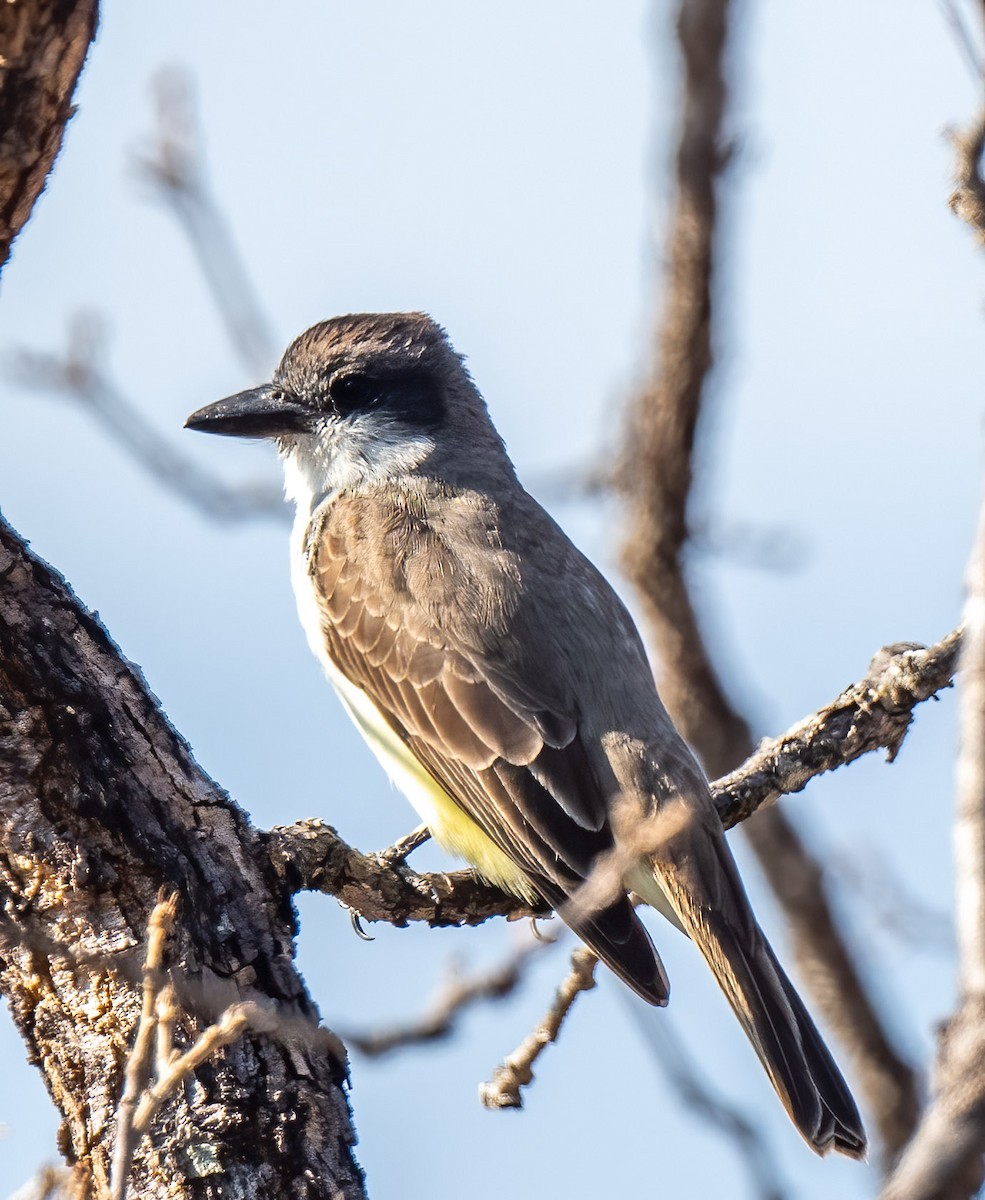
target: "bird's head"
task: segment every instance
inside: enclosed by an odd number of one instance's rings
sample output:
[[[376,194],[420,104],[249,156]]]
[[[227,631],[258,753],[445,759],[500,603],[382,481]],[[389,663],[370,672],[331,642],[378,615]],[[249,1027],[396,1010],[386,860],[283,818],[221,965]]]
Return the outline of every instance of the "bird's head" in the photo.
[[[359,314],[336,317],[309,328],[288,347],[270,383],[237,394],[196,411],[186,420],[186,428],[222,435],[275,440],[286,461],[291,491],[291,473],[302,475],[305,489],[318,494],[414,472],[433,459],[440,459],[443,478],[465,449],[478,452],[480,459],[505,461],[503,446],[491,425],[483,402],[442,328],[423,313]]]

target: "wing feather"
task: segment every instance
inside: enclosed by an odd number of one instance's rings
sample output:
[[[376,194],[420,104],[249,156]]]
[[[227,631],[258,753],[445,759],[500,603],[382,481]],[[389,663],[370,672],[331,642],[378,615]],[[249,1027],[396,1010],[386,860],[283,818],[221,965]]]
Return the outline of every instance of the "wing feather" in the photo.
[[[338,500],[315,520],[308,541],[308,566],[318,601],[325,646],[332,661],[349,681],[363,690],[444,791],[519,868],[550,904],[560,906],[585,880],[597,855],[612,846],[604,794],[579,735],[578,713],[549,694],[547,681],[536,680],[455,634],[452,618],[464,602],[482,608],[482,621],[489,623],[502,606],[495,595],[469,593],[477,584],[441,540],[433,539],[423,557],[419,549],[427,532],[415,518],[412,570],[400,560],[399,517],[384,513],[371,522]],[[665,1004],[669,986],[659,958],[628,900],[623,896],[611,906],[582,920],[578,932],[633,988],[652,1002]],[[386,546],[377,552],[367,542],[366,529],[374,526],[385,532]],[[427,604],[418,592],[425,585],[445,594],[442,604]],[[422,561],[430,562],[431,578],[423,575]]]

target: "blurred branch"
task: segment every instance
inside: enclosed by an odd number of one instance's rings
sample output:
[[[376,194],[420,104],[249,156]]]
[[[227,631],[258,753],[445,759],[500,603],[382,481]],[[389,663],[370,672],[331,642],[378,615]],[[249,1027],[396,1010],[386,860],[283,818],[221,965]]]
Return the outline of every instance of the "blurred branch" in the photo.
[[[25,0],[0,5],[0,248],[0,269],[7,262],[12,242],[30,216],[60,150],[65,128],[74,112],[72,97],[90,45],[96,31],[98,9],[96,0]]]
[[[251,377],[267,376],[276,357],[275,341],[243,261],[236,248],[228,221],[207,186],[204,153],[197,129],[191,84],[180,71],[163,72],[154,84],[157,125],[149,154],[136,160],[140,175],[152,185],[153,195],[170,209],[184,232],[206,280],[232,344]],[[231,486],[174,448],[108,374],[101,361],[104,335],[98,318],[91,315],[78,317],[71,326],[65,355],[23,350],[16,356],[11,375],[23,386],[57,394],[80,406],[152,478],[207,517],[221,522],[272,518],[285,523],[291,519],[280,486],[263,481]]]
[[[960,53],[975,80],[981,82],[985,77],[985,69],[980,52],[960,10],[954,0],[939,0],[942,14],[951,32]]]
[[[960,746],[957,769],[957,804],[953,838],[955,859],[955,914],[959,963],[959,998],[956,1012],[940,1029],[932,1098],[883,1193],[883,1200],[960,1200],[977,1195],[985,1177],[982,1158],[985,1153],[985,1010],[985,506],[983,502],[976,541],[968,567],[965,612],[966,630],[959,669],[959,716]]]
[[[378,1057],[403,1048],[429,1043],[449,1037],[454,1031],[458,1020],[466,1010],[481,1002],[502,1000],[513,993],[525,977],[532,959],[557,942],[557,936],[527,940],[515,948],[505,961],[492,969],[468,976],[455,964],[424,1012],[416,1019],[369,1032],[359,1033],[339,1031],[345,1044],[367,1056]]]
[[[892,867],[882,849],[871,841],[851,846],[842,845],[827,857],[827,867],[836,883],[861,901],[868,917],[874,924],[911,950],[953,955],[954,941],[952,922],[948,914],[925,903]]]
[[[686,539],[689,553],[693,556],[707,556],[757,570],[781,573],[799,570],[808,558],[808,547],[795,529],[779,525],[758,524],[750,521],[714,519],[710,514],[699,517],[688,514]],[[614,467],[608,454],[604,460],[588,466],[571,464],[546,469],[526,480],[527,489],[548,507],[577,504],[606,497],[619,487],[619,466]]]
[[[89,1182],[84,1172],[76,1168],[70,1170],[60,1166],[47,1165],[41,1168],[34,1178],[9,1196],[9,1200],[88,1200],[90,1195]]]
[[[21,350],[14,359],[10,373],[21,386],[53,393],[69,399],[92,417],[149,476],[207,516],[217,521],[238,521],[264,517],[287,523],[291,517],[280,486],[265,482],[231,486],[181,452],[145,418],[139,408],[116,387],[101,365],[104,333],[97,318],[90,315],[77,318],[70,327],[67,349],[63,355]]]
[[[685,76],[674,197],[668,236],[666,280],[649,379],[630,408],[620,480],[629,522],[622,555],[625,570],[637,589],[662,668],[661,696],[681,732],[699,754],[711,778],[734,769],[754,752],[749,724],[728,698],[706,647],[686,581],[684,563],[696,437],[713,359],[713,291],[718,211],[718,181],[727,160],[722,135],[727,91],[724,70],[729,8],[727,0],[682,0],[677,26]],[[773,807],[746,826],[746,835],[789,922],[795,956],[816,1005],[847,1049],[866,1104],[876,1123],[886,1157],[891,1160],[905,1143],[918,1115],[917,1079],[895,1048],[831,908],[820,866],[785,815]],[[782,760],[773,765],[784,776]]]
[[[586,947],[578,947],[571,954],[571,970],[559,987],[544,1018],[519,1047],[496,1068],[490,1081],[481,1085],[479,1091],[481,1103],[488,1108],[523,1108],[522,1089],[534,1080],[533,1065],[548,1046],[557,1040],[563,1023],[578,996],[596,986],[595,973],[599,959]]]
[[[950,196],[948,202],[953,212],[968,224],[981,243],[985,244],[985,182],[981,170],[983,152],[985,152],[985,104],[976,118],[964,131],[952,132],[951,138],[955,151],[955,189]]]
[[[153,82],[156,128],[150,152],[135,161],[140,176],[151,185],[153,196],[168,207],[185,233],[225,325],[231,343],[253,380],[267,378],[279,354],[276,340],[232,235],[230,223],[206,184],[207,173],[204,150],[198,128],[191,77],[176,68],[161,72]]]
[[[662,1014],[656,1019],[627,995],[626,1004],[640,1032],[650,1046],[654,1058],[683,1105],[728,1140],[732,1141],[748,1172],[756,1194],[762,1200],[782,1200],[786,1194],[780,1182],[779,1169],[756,1123],[733,1104],[714,1090],[675,1033],[667,1014]]]
[[[638,590],[644,613],[661,653],[661,697],[684,732],[700,725],[705,730],[701,750],[709,774],[719,774],[737,765],[732,749],[738,743],[752,748],[748,725],[728,703],[703,643],[680,564],[688,533],[686,511],[692,480],[692,455],[704,386],[712,364],[712,280],[717,203],[717,180],[727,161],[722,132],[726,87],[723,71],[728,11],[727,0],[683,0],[677,22],[684,68],[684,98],[676,166],[676,191],[670,229],[663,306],[656,337],[656,368],[630,408],[619,478],[628,518],[622,558],[625,571]]]

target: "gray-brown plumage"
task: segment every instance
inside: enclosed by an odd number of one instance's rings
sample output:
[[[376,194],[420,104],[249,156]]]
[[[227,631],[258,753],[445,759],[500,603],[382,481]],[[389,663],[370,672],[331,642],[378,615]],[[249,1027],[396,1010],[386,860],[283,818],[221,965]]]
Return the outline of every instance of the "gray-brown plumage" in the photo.
[[[797,1127],[815,1150],[864,1155],[865,1138],[854,1102],[820,1036],[753,917],[701,771],[658,699],[643,646],[630,616],[604,579],[520,485],[476,389],[440,328],[420,313],[346,316],[312,327],[288,349],[271,385],[203,409],[188,420],[193,429],[277,438],[298,513],[294,542],[295,590],[308,636],[364,736],[445,845],[466,855],[487,875],[521,895],[542,895],[619,976],[651,1003],[667,1003],[669,981],[625,891],[595,911],[564,908],[602,855],[660,814],[673,813],[624,882],[681,926],[700,948]]]

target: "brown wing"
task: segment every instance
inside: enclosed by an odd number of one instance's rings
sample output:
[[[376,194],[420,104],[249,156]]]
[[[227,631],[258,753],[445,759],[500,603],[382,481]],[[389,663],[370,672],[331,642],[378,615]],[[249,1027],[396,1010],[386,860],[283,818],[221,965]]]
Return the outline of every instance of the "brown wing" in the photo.
[[[517,677],[500,663],[496,666],[440,628],[408,587],[398,557],[376,554],[336,504],[311,531],[309,566],[318,594],[326,648],[336,666],[369,697],[446,793],[521,870],[552,907],[560,907],[587,877],[596,856],[613,845],[604,796],[579,736],[577,711],[559,706],[544,682]],[[642,996],[654,1003],[666,1003],[669,985],[657,954],[627,898],[587,918],[575,931]],[[436,539],[421,547],[418,536],[417,559],[425,548],[430,568],[441,585],[470,586],[450,552]]]

